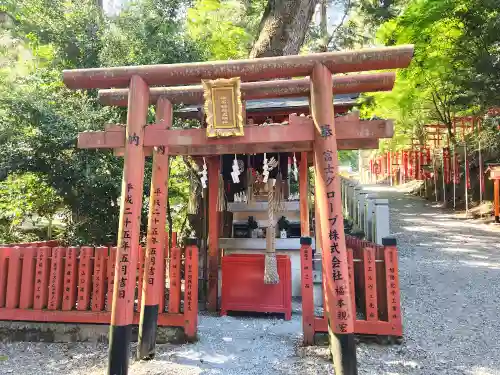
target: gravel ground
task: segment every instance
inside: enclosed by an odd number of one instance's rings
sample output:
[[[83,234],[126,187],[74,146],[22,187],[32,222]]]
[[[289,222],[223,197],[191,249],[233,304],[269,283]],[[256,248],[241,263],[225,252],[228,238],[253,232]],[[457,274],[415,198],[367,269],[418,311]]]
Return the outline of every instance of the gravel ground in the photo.
[[[406,196],[387,187],[375,187],[379,196],[390,198],[392,231],[398,240],[405,340],[401,346],[358,345],[359,374],[416,375],[450,374],[487,375],[500,374],[500,342],[493,334],[500,331],[500,283],[500,233],[490,226],[469,222],[417,198]],[[326,347],[301,348],[301,320],[299,305],[294,304],[293,320],[287,322],[276,318],[218,317],[203,314],[200,318],[199,341],[194,344],[178,346],[159,345],[156,359],[149,362],[133,362],[129,373],[133,375],[158,374],[192,375],[227,374],[270,374],[333,374]],[[13,343],[0,345],[0,374],[50,375],[54,374],[83,375],[105,374],[107,351],[106,345],[73,344]]]

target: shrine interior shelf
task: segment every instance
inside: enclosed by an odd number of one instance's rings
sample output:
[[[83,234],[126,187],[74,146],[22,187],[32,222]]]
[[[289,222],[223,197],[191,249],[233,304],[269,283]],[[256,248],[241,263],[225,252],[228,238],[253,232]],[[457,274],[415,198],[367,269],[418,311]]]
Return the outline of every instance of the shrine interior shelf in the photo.
[[[263,252],[266,247],[266,238],[219,238],[219,248],[226,250],[241,250],[239,251],[253,250]],[[278,238],[275,240],[276,246],[276,250],[284,250],[291,251],[295,250],[300,251],[300,242],[299,238],[290,238],[282,239]],[[314,238],[312,245],[315,249],[315,243]]]

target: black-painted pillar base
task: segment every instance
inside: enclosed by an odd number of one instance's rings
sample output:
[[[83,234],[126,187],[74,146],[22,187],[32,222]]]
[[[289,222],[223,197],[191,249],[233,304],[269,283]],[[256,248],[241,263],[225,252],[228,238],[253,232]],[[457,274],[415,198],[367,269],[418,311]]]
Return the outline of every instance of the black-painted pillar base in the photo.
[[[132,333],[132,325],[125,326],[110,326],[109,348],[108,359],[108,375],[128,375],[128,367],[130,351],[130,345]]]
[[[496,223],[500,223],[500,217],[499,216],[495,216],[495,221]]]
[[[341,334],[333,333],[329,328],[330,349],[334,365],[335,373],[337,375],[357,375],[358,373],[357,369],[356,346],[354,334]]]
[[[139,332],[137,354],[137,358],[140,360],[145,359],[143,360],[153,359],[155,355],[155,349],[157,330],[157,321],[158,317],[159,305],[144,305],[144,310],[141,314],[141,318],[139,328]]]

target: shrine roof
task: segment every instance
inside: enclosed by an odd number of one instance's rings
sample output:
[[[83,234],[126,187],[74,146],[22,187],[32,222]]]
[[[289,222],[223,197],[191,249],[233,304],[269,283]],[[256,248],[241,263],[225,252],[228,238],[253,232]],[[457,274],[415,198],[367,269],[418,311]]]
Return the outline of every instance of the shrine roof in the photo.
[[[287,98],[265,99],[254,99],[245,101],[245,106],[246,112],[258,112],[264,110],[268,111],[284,109],[288,109],[309,107],[309,99],[306,97],[298,97],[296,98]],[[360,94],[356,93],[357,94],[340,94],[335,96],[334,101],[334,105],[337,106],[351,107],[357,104]],[[191,105],[174,111],[175,114],[185,114],[198,112],[202,105]]]

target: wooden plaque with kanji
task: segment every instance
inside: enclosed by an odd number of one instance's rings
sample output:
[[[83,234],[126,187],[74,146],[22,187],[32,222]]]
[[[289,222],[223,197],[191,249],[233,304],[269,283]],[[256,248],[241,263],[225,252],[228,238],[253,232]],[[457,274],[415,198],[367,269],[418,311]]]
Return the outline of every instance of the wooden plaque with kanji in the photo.
[[[207,137],[214,137],[244,136],[242,113],[242,105],[240,87],[240,80],[237,76],[236,78],[211,80],[202,80],[204,91],[204,98],[205,102],[204,107],[207,118]]]

